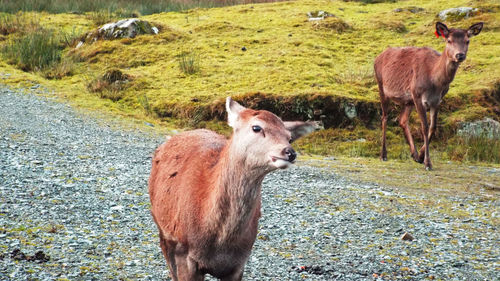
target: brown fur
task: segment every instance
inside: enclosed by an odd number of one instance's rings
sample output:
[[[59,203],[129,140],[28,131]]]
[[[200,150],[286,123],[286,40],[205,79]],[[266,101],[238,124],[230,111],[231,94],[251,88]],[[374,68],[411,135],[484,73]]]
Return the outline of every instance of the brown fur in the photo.
[[[287,157],[286,151],[292,150],[289,141],[291,134],[286,128],[286,124],[270,112],[245,109],[228,98],[229,123],[234,129],[233,136],[228,141],[222,136],[207,130],[195,130],[176,135],[157,149],[153,158],[149,187],[152,216],[159,229],[160,245],[170,269],[172,280],[202,280],[207,273],[223,280],[241,280],[244,266],[249,256],[256,237],[261,204],[261,184],[266,174],[273,170],[287,166],[277,166],[270,156]],[[262,132],[253,132],[254,125],[262,126]],[[307,127],[312,124],[302,122],[302,126]]]
[[[374,64],[375,76],[378,84],[382,110],[382,142],[381,159],[387,160],[386,141],[386,127],[390,100],[402,106],[399,122],[403,130],[414,160],[424,164],[427,170],[432,168],[429,153],[429,143],[435,131],[438,109],[441,102],[455,76],[460,63],[465,59],[468,49],[469,38],[480,33],[483,23],[472,25],[468,30],[458,29],[448,29],[443,23],[436,23],[436,35],[443,36],[447,41],[443,54],[429,48],[406,47],[402,48],[390,48],[386,50],[377,57]],[[421,129],[424,140],[424,144],[418,153],[408,126],[408,120],[413,107],[415,107],[421,120]],[[427,121],[427,111],[430,111],[430,129]]]

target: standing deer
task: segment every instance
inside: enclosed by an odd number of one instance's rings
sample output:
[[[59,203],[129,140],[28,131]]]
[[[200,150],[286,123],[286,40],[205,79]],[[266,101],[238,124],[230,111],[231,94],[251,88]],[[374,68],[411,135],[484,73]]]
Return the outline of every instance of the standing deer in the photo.
[[[222,280],[241,280],[244,267],[256,237],[261,205],[261,185],[265,175],[276,169],[284,169],[290,166],[296,158],[296,154],[290,144],[296,139],[315,130],[318,125],[314,122],[284,122],[269,111],[247,109],[228,97],[226,101],[226,108],[228,115],[228,123],[233,129],[232,137],[228,140],[224,137],[209,130],[197,130],[185,132],[173,137],[158,148],[154,155],[149,183],[152,216],[159,230],[160,244],[164,256],[169,267],[172,279],[189,281],[204,280],[204,275],[209,274]]]
[[[460,29],[450,29],[444,24],[437,21],[435,33],[437,37],[442,36],[446,41],[445,51],[441,54],[434,50],[429,48],[406,47],[402,48],[388,48],[377,57],[374,64],[375,75],[378,84],[382,110],[382,142],[381,159],[387,161],[386,140],[386,129],[389,103],[390,99],[403,107],[399,119],[399,123],[404,132],[406,140],[410,147],[412,157],[416,161],[425,165],[426,170],[433,169],[429,155],[429,143],[436,129],[436,121],[439,106],[444,96],[448,91],[450,84],[453,80],[460,63],[466,59],[470,38],[479,34],[483,26],[483,22],[472,25],[468,30]],[[418,153],[408,126],[409,117],[414,106],[421,121],[421,128],[424,144]],[[427,119],[427,111],[430,111],[430,130]]]

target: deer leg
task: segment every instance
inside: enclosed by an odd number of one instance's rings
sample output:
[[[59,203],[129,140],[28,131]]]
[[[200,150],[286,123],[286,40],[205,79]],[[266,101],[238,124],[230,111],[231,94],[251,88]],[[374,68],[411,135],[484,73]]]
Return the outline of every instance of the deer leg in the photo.
[[[430,109],[430,125],[428,138],[430,144],[430,142],[432,138],[435,133],[437,125],[437,120],[438,108],[434,108],[434,107]],[[425,155],[425,145],[423,145],[420,150],[419,153],[419,160],[420,158],[423,162]]]
[[[219,280],[223,281],[241,281],[243,276],[243,271],[244,267],[243,266],[237,270],[232,274],[224,277]]]
[[[413,140],[409,126],[408,127],[409,122],[409,118],[411,113],[413,109],[413,105],[403,105],[403,108],[400,115],[399,122],[400,127],[403,129],[406,140],[410,148],[412,158],[416,161],[419,162],[419,160],[418,155],[416,151],[416,147]]]
[[[381,97],[382,118],[382,126],[381,124],[382,130],[382,147],[380,156],[381,160],[386,161],[387,161],[386,137],[386,131],[388,114],[389,104],[389,100],[382,97],[383,93],[382,92],[380,93]],[[380,84],[379,87],[380,89]]]
[[[204,274],[199,271],[197,267],[197,263],[190,258],[189,257],[187,251],[186,251],[181,254],[176,252],[175,260],[177,267],[177,273],[179,281],[204,281]]]
[[[171,277],[173,281],[177,281],[178,279],[177,272],[177,268],[175,260],[175,244],[169,243],[163,236],[160,230],[160,246],[169,268]]]
[[[427,117],[426,110],[424,106],[421,102],[420,100],[416,100],[415,103],[416,109],[420,118],[421,122],[421,127],[422,133],[424,140],[424,157],[423,162],[426,169],[427,170],[431,170],[432,166],[429,153],[429,126],[427,121]]]

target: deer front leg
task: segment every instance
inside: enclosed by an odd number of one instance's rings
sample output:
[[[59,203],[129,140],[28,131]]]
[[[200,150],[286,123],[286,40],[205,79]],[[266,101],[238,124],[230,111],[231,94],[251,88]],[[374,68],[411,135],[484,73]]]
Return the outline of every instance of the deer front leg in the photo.
[[[429,153],[429,126],[427,121],[427,117],[426,110],[424,106],[421,101],[422,100],[415,100],[415,102],[416,110],[420,118],[421,122],[421,127],[422,133],[424,140],[424,157],[423,162],[426,169],[427,170],[431,170],[432,166]]]
[[[430,109],[430,126],[428,138],[430,144],[430,142],[434,135],[436,130],[437,124],[438,107],[434,107]],[[421,163],[424,160],[425,156],[425,145],[423,145],[419,151],[419,159],[421,159]]]
[[[243,276],[243,271],[244,267],[242,265],[242,267],[237,269],[236,271],[231,274],[220,279],[222,281],[241,281]]]
[[[204,275],[199,271],[197,267],[197,263],[188,256],[186,252],[181,254],[177,253],[175,259],[177,266],[177,275],[179,281],[204,281]]]

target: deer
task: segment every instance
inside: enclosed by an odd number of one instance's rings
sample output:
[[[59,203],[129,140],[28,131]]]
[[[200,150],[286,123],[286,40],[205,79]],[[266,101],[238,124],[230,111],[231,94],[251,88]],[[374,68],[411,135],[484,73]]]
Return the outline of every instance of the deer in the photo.
[[[435,26],[435,34],[438,38],[442,36],[446,42],[445,49],[441,54],[437,51],[427,47],[411,47],[389,48],[384,51],[375,59],[374,66],[375,77],[378,84],[382,113],[382,147],[380,155],[381,160],[387,161],[386,138],[386,131],[389,108],[389,104],[391,100],[402,107],[399,117],[399,125],[403,130],[406,141],[410,147],[411,156],[416,162],[424,164],[426,170],[432,170],[432,165],[429,153],[429,144],[435,132],[439,106],[449,89],[450,84],[453,80],[459,66],[466,58],[470,38],[479,34],[483,26],[482,22],[474,24],[467,29],[450,29],[443,23],[437,22]],[[414,107],[421,122],[421,131],[424,143],[418,153],[409,128],[409,117]],[[427,118],[427,111],[429,111],[430,127]]]
[[[261,187],[264,177],[272,171],[287,168],[295,162],[297,155],[291,145],[295,140],[319,128],[319,123],[314,121],[303,122],[299,121],[285,122],[269,111],[246,108],[228,97],[225,104],[227,112],[228,124],[234,131],[229,139],[210,130],[200,129],[184,132],[173,136],[157,148],[154,154],[149,182],[149,191],[152,217],[159,230],[160,246],[169,269],[172,280],[189,281],[204,280],[204,275],[209,274],[221,280],[241,280],[246,262],[249,257],[256,238],[259,218],[261,214]]]

